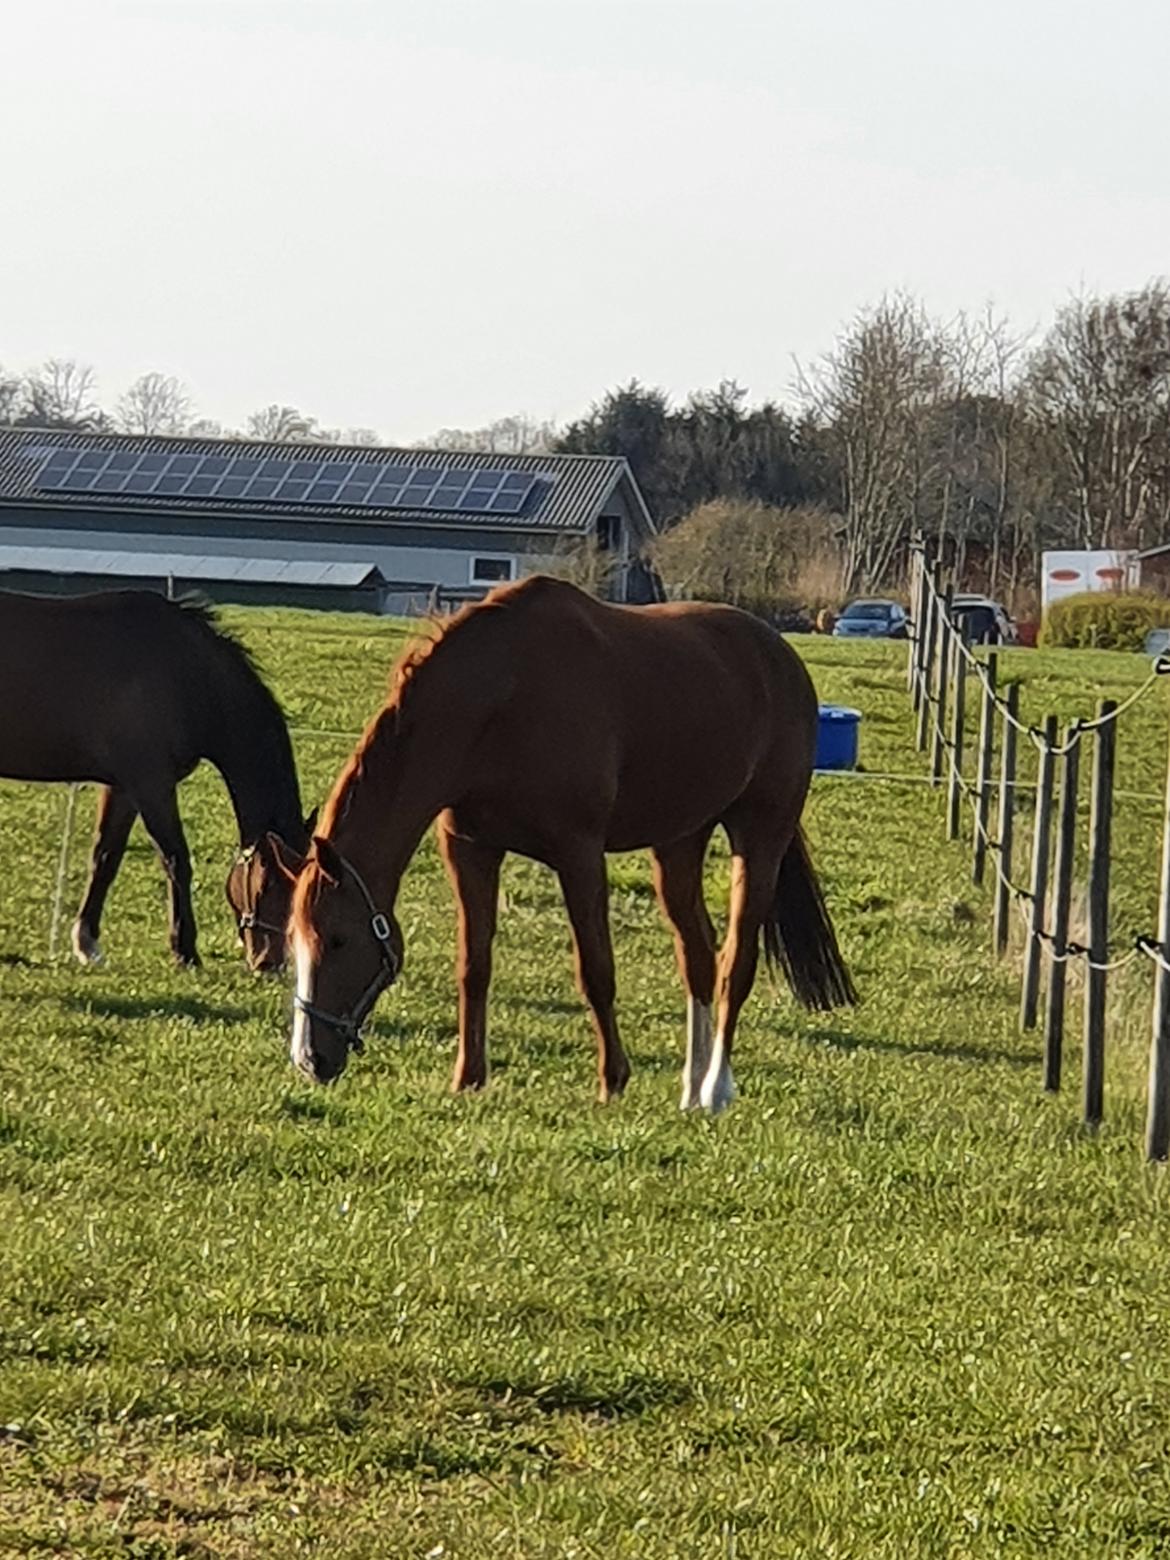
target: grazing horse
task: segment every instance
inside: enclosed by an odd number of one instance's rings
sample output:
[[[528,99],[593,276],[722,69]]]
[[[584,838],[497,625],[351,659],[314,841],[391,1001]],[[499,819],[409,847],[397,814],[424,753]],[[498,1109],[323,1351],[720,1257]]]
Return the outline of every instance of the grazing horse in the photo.
[[[460,612],[400,665],[388,703],[369,726],[324,808],[320,831],[303,860],[275,851],[296,882],[289,930],[297,974],[291,1057],[308,1077],[324,1083],[340,1073],[377,996],[399,973],[404,942],[393,912],[401,877],[432,819],[459,906],[459,1042],[453,1087],[479,1088],[487,1081],[486,1009],[502,856],[510,850],[547,863],[559,877],[575,940],[579,984],[596,1025],[601,1099],[620,1094],[630,1074],[614,1016],[615,978],[607,911],[606,853],[650,847],[661,908],[674,929],[678,961],[688,996],[687,1048],[681,1104],[717,1112],[734,1096],[730,1057],[738,1015],[755,979],[760,936],[801,1002],[815,1010],[855,999],[798,823],[814,764],[818,702],[802,662],[772,629],[744,612],[720,605],[676,604],[637,608],[603,604],[562,581],[532,576]],[[734,854],[729,927],[717,968],[714,930],[703,900],[702,871],[708,841],[721,824]]]
[[[191,601],[176,603],[145,591],[115,591],[66,599],[0,592],[0,775],[14,780],[92,782],[102,785],[89,883],[72,932],[73,947],[81,962],[100,961],[99,929],[104,902],[122,858],[133,822],[140,814],[170,881],[170,945],[180,964],[198,964],[189,855],[177,807],[176,786],[204,757],[220,769],[238,822],[241,849],[226,886],[250,967],[263,971],[282,965],[290,892],[286,877],[274,868],[272,837],[299,849],[308,845],[310,825],[302,818],[295,766],[283,713],[242,647],[216,627],[211,611]]]

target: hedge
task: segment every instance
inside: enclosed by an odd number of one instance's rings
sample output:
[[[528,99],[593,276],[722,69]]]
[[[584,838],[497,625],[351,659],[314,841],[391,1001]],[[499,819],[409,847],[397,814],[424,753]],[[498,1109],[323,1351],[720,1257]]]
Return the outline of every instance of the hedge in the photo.
[[[1056,602],[1047,611],[1038,641],[1042,647],[1091,648],[1142,651],[1147,632],[1153,628],[1170,628],[1170,599],[1147,592],[1124,593],[1108,591],[1073,595]]]

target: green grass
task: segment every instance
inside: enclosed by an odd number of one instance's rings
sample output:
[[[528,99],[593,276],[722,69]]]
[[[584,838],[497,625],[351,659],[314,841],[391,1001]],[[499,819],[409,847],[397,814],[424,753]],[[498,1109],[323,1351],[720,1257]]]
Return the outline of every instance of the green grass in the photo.
[[[1075,987],[1065,1093],[1041,1093],[1037,1039],[1017,1035],[1018,961],[989,958],[989,894],[970,888],[967,851],[943,840],[943,798],[919,785],[821,777],[807,814],[818,860],[865,1002],[855,1013],[809,1020],[761,980],[740,1030],[737,1104],[717,1123],[677,1113],[683,1003],[642,855],[613,861],[621,1018],[635,1076],[620,1105],[596,1106],[591,1041],[571,983],[567,927],[549,874],[519,861],[507,868],[493,999],[493,1080],[482,1098],[451,1099],[453,912],[429,840],[404,887],[407,969],[379,1010],[368,1049],[334,1089],[312,1092],[287,1064],[288,991],[245,974],[221,894],[234,842],[219,780],[201,771],[184,789],[205,969],[181,974],[167,962],[162,878],[138,834],[105,918],[105,969],[46,962],[49,901],[64,802],[51,788],[0,786],[4,883],[0,922],[0,1554],[168,1556],[841,1556],[1160,1555],[1170,1550],[1170,1326],[1164,1174],[1141,1163],[1141,1079],[1152,979],[1145,961],[1118,980],[1112,1001],[1106,1127],[1092,1138],[1078,1128],[1079,987]],[[230,615],[264,664],[296,723],[354,731],[379,703],[401,629],[358,619],[244,611]],[[823,696],[861,707],[867,769],[919,772],[898,648],[800,640]],[[1028,715],[1084,713],[1144,676],[1137,656],[1016,653]],[[1159,803],[1129,799],[1118,808],[1115,872],[1119,937],[1153,924],[1159,841]],[[1125,718],[1118,785],[1155,797],[1164,773],[1168,707],[1160,689]],[[345,737],[297,737],[306,798],[322,795],[350,747]],[[83,876],[80,826],[71,869],[71,908]],[[727,863],[714,859],[710,877],[721,902]]]

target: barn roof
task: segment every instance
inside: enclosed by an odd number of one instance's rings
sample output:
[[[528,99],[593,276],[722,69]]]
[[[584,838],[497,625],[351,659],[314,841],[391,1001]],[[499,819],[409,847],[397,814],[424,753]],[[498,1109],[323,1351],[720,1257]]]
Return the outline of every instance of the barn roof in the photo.
[[[588,531],[618,488],[625,490],[630,510],[648,536],[656,529],[624,457],[602,455],[506,454],[497,453],[378,447],[296,444],[244,440],[105,434],[33,429],[0,429],[0,506],[109,513],[185,512],[206,516],[290,515],[332,521],[454,528],[570,533]],[[449,471],[452,492],[459,472],[509,473],[516,492],[524,491],[515,511],[462,508],[362,502],[358,505],[145,492],[69,491],[46,488],[46,469],[59,468],[65,451],[114,453],[124,465],[131,455],[198,457],[351,463],[355,471],[377,473],[381,467]]]
[[[251,584],[351,588],[383,583],[383,577],[374,563],[207,555],[46,546],[0,545],[0,572],[101,576],[122,576],[153,579],[177,578],[186,581],[197,580]]]

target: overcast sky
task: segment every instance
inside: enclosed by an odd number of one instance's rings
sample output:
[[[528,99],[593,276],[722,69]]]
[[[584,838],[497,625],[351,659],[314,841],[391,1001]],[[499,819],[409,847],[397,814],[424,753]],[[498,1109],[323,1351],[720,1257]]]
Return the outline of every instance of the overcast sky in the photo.
[[[938,314],[993,301],[1021,326],[1043,325],[1073,291],[1131,289],[1170,269],[1170,164],[1167,126],[1170,8],[1161,0],[981,0],[759,0],[759,4],[624,0],[34,0],[5,8],[0,67],[0,364],[23,369],[52,354],[93,362],[107,403],[138,373],[157,368],[185,379],[202,413],[235,424],[260,403],[291,402],[330,425],[367,425],[404,442],[444,426],[474,427],[511,411],[568,420],[608,387],[636,376],[678,394],[734,376],[757,398],[789,394],[794,362],[825,351],[842,320],[889,288],[911,288]]]

